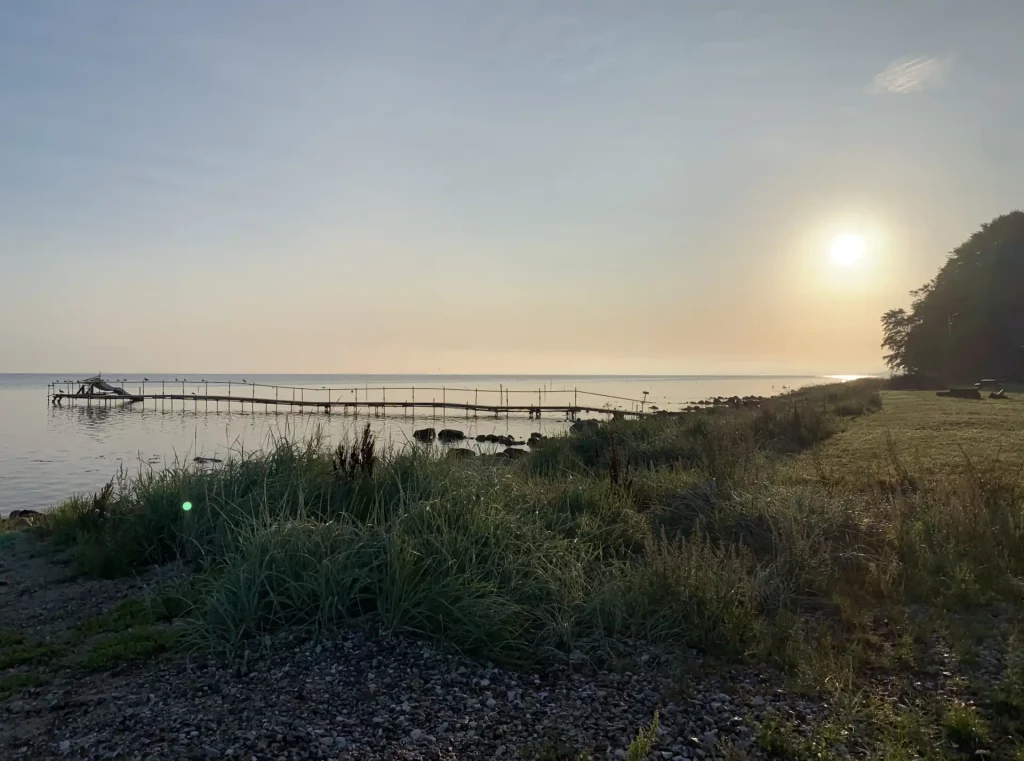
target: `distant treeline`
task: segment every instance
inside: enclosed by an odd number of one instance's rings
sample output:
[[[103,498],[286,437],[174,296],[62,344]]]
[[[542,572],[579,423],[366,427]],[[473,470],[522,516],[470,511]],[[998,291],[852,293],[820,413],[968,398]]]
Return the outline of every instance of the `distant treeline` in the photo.
[[[885,361],[894,372],[952,381],[978,380],[982,377],[1024,381],[1024,211],[1015,211],[990,221],[952,252],[936,277],[912,293],[913,301],[910,309],[893,309],[883,314]]]

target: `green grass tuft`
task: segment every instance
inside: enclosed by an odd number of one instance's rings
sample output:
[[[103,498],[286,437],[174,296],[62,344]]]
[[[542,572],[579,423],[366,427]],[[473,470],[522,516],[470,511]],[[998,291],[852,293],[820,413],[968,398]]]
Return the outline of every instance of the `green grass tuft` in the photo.
[[[942,725],[948,739],[962,751],[969,753],[987,748],[990,741],[990,729],[988,724],[979,714],[976,707],[960,703],[949,708],[942,719]]]
[[[659,715],[656,710],[650,725],[645,728],[640,728],[636,736],[627,749],[627,761],[645,761],[650,758],[654,748],[658,741],[659,719]]]
[[[171,629],[151,626],[139,626],[132,629],[102,636],[92,643],[86,654],[77,660],[80,665],[92,669],[100,669],[108,667],[113,664],[150,658],[173,649],[178,641],[178,634]]]

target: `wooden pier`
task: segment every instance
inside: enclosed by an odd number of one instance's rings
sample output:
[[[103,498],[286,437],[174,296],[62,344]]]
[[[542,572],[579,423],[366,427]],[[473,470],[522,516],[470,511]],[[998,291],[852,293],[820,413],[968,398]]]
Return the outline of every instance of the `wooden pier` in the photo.
[[[413,416],[420,412],[428,412],[435,417],[461,413],[467,417],[485,415],[497,416],[526,415],[530,418],[539,418],[543,415],[558,415],[574,421],[581,414],[640,417],[651,415],[645,399],[634,399],[565,388],[532,390],[499,388],[370,386],[335,388],[304,386],[282,386],[232,381],[143,380],[107,379],[98,376],[82,381],[58,381],[48,385],[48,404],[58,407],[84,402],[88,406],[115,406],[159,410],[220,411],[294,410],[329,414],[333,412],[356,413],[362,411],[385,416],[389,410]]]

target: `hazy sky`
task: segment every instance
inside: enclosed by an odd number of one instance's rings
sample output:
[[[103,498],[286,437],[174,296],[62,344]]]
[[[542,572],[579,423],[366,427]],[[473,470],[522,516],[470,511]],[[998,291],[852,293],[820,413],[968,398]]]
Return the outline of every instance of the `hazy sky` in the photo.
[[[103,368],[113,371],[657,373],[862,372],[881,369],[879,315],[933,275],[946,255],[982,222],[1024,204],[1024,3],[1020,0],[823,0],[391,2],[209,0],[164,2],[4,0],[0,5],[0,372]],[[830,242],[838,234],[864,236],[868,249],[859,264],[844,269],[829,261]]]

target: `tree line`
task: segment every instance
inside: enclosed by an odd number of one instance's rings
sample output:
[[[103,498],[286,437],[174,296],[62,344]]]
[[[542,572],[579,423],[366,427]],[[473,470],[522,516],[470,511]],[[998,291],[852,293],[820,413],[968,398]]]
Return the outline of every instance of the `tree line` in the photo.
[[[1024,211],[1014,211],[988,222],[953,251],[934,278],[911,294],[913,300],[909,309],[891,309],[882,316],[884,360],[894,373],[935,378],[948,382],[996,378],[1007,380],[1024,380]]]

